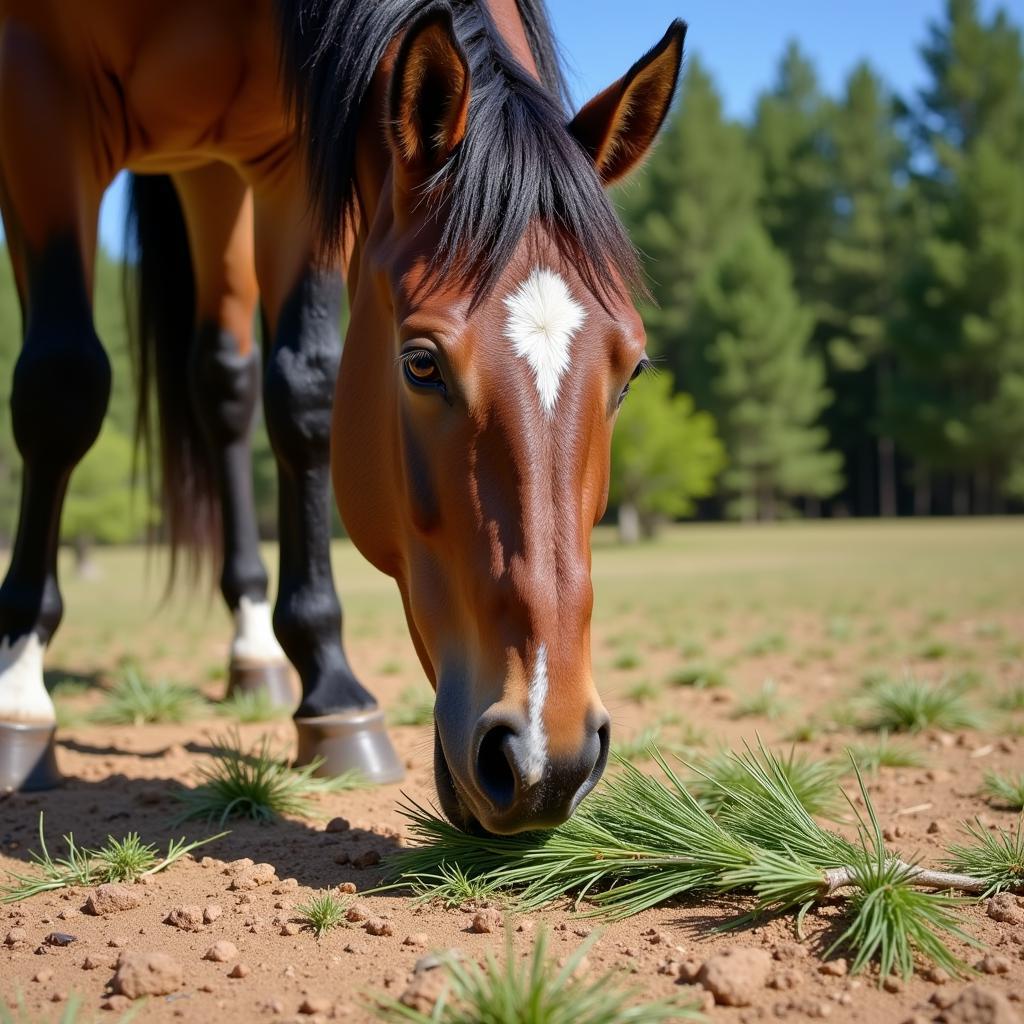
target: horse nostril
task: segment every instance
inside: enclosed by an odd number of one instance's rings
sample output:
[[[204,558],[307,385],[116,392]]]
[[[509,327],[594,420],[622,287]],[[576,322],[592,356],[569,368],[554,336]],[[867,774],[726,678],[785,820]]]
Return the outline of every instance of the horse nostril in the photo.
[[[512,805],[516,792],[516,773],[511,760],[513,755],[509,748],[510,741],[515,735],[514,731],[506,725],[495,725],[486,733],[481,741],[477,756],[477,782],[482,792],[494,805],[498,810],[504,810]]]

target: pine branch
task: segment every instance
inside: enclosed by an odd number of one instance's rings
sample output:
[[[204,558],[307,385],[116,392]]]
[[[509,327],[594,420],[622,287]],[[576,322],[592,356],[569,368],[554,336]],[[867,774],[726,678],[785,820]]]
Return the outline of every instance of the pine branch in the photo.
[[[946,890],[953,889],[970,893],[984,893],[991,886],[987,880],[964,874],[928,869],[894,858],[890,863],[906,872],[907,879],[917,886],[937,890]],[[857,873],[855,868],[848,866],[825,869],[821,896],[827,896],[842,888],[857,886]]]

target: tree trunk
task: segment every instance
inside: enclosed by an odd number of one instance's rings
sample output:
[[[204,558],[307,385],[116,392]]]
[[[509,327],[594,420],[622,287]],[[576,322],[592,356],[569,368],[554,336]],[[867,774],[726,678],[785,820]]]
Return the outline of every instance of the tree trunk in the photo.
[[[966,516],[970,514],[970,488],[967,473],[959,472],[954,474],[953,485],[952,512],[956,516]]]
[[[913,506],[915,516],[926,516],[930,515],[932,499],[930,471],[919,465],[915,473]]]
[[[895,517],[898,513],[896,493],[895,445],[892,438],[880,436],[877,440],[878,468],[879,516],[884,517]]]
[[[640,514],[636,505],[631,502],[622,502],[619,507],[617,521],[620,542],[624,544],[634,544],[639,542],[641,538],[641,527]]]

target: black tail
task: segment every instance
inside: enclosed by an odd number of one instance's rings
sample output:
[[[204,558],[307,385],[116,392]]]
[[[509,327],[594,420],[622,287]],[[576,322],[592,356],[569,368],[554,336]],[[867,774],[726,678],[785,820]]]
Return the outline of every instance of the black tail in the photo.
[[[136,443],[146,456],[147,476],[151,492],[157,489],[153,466],[160,465],[159,493],[163,511],[164,533],[170,545],[169,585],[175,578],[181,552],[185,552],[190,580],[196,580],[204,553],[220,548],[220,504],[216,472],[192,396],[190,381],[190,356],[195,335],[195,287],[186,226],[172,178],[165,175],[132,175],[127,226],[125,293],[133,345],[137,394]]]

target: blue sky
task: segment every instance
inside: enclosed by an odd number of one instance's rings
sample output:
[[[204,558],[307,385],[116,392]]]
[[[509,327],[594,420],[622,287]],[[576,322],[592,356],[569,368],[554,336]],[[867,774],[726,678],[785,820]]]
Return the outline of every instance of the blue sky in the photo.
[[[757,94],[772,82],[778,58],[787,42],[795,38],[814,61],[826,91],[839,92],[847,73],[859,60],[867,58],[897,91],[909,95],[922,82],[923,72],[917,49],[925,37],[925,23],[940,16],[945,0],[697,0],[547,0],[569,68],[576,100],[580,103],[622,74],[636,58],[656,42],[673,17],[682,16],[689,24],[687,52],[698,55],[714,77],[732,117],[749,117]],[[124,205],[123,181],[118,181],[108,192],[101,214],[100,238],[110,251],[120,253]],[[1024,0],[1004,0],[1003,5],[1018,24],[1024,22]],[[988,16],[1000,5],[994,0],[981,0],[981,7]]]

